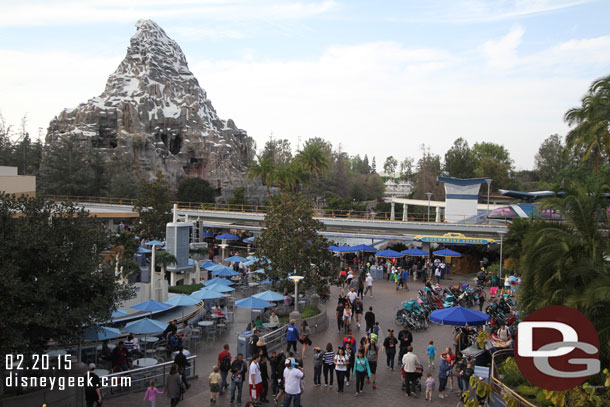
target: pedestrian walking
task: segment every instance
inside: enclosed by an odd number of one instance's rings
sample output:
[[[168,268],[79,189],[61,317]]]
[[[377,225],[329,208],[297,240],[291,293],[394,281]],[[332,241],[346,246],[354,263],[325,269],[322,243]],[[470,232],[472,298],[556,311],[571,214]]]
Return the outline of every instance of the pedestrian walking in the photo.
[[[295,354],[297,350],[296,345],[297,341],[299,338],[299,332],[296,326],[295,327],[296,322],[294,319],[290,321],[288,327],[287,325],[286,335],[287,347],[286,352],[290,352],[291,347],[293,347]]]
[[[314,386],[321,386],[321,377],[323,365],[324,364],[323,357],[320,347],[315,347],[314,350],[313,364],[314,370],[314,376],[313,380],[314,382]]]
[[[371,338],[370,342],[367,343],[365,350],[365,355],[368,361],[370,369],[370,378],[372,381],[372,385],[373,389],[376,389],[376,371],[378,359],[378,352],[379,350],[377,346],[377,341]]]
[[[353,373],[356,378],[356,391],[355,396],[359,396],[363,391],[365,378],[371,376],[371,372],[368,360],[364,355],[364,350],[359,350],[356,358],[354,364]]]
[[[233,403],[236,399],[239,406],[241,403],[241,399],[242,395],[243,385],[247,371],[247,365],[243,358],[243,354],[238,354],[236,359],[232,362],[230,370],[232,375],[231,378],[230,399],[230,403]],[[237,399],[235,395],[237,389]]]
[[[337,377],[338,392],[343,394],[344,390],[344,385],[346,377],[346,373],[348,369],[348,364],[349,360],[345,353],[344,348],[339,348],[334,358],[334,363],[335,367],[334,367]]]
[[[360,329],[360,325],[364,307],[360,297],[356,297],[353,307],[353,312],[355,315],[358,329]]]
[[[373,298],[373,278],[370,273],[367,273],[366,279],[365,280],[366,284],[366,288],[364,294],[365,295],[370,292],[370,297]]]
[[[408,347],[412,344],[413,338],[412,334],[409,330],[407,325],[404,325],[398,336],[399,344],[399,363],[403,364],[402,363],[403,357],[408,351]]]
[[[334,353],[332,344],[328,343],[326,347],[326,351],[323,355],[323,371],[325,383],[324,385],[326,388],[329,384],[329,375],[330,377],[330,387],[332,387],[334,378],[334,359],[335,353]]]
[[[343,317],[345,305],[344,303],[340,301],[337,306],[336,311],[337,331],[337,333],[340,333],[343,328]]]
[[[214,366],[212,371],[209,376],[209,382],[211,398],[210,401],[212,403],[216,403],[216,401],[217,395],[220,389],[221,375],[220,375],[218,366]]]
[[[433,341],[431,340],[427,348],[428,362],[428,368],[434,371],[435,366],[436,348]]]
[[[164,393],[157,389],[156,384],[154,380],[153,380],[149,382],[149,386],[146,391],[144,397],[144,401],[148,401],[150,402],[149,406],[152,407],[156,407],[156,397],[157,395],[161,395]]]
[[[218,365],[221,377],[221,382],[219,392],[221,396],[228,387],[227,379],[228,373],[231,369],[231,365],[232,357],[229,351],[230,347],[229,344],[223,344],[223,351],[220,352],[218,356],[217,367]]]
[[[351,331],[350,326],[351,326],[352,312],[351,305],[347,304],[343,312],[343,326],[344,332],[346,332]]]
[[[383,345],[382,352],[386,352],[386,358],[387,368],[390,368],[393,372],[394,366],[394,360],[396,352],[396,346],[398,341],[394,335],[392,329],[388,329],[388,335],[385,339]]]
[[[176,407],[181,400],[182,392],[182,382],[180,376],[178,372],[178,366],[175,364],[171,364],[170,371],[166,380],[164,393],[170,398],[170,407]]]
[[[249,368],[249,381],[250,401],[255,405],[259,403],[262,393],[262,376],[260,370],[259,364],[260,360],[260,355],[256,354],[253,358]]]
[[[403,357],[402,361],[405,379],[406,395],[416,397],[414,389],[417,379],[417,366],[421,364],[417,356],[413,352],[413,347],[409,346],[406,353]]]
[[[440,267],[436,267],[435,271],[434,273],[438,284],[440,285],[441,274],[441,270]]]
[[[373,330],[374,324],[375,326],[376,317],[373,311],[373,307],[371,306],[370,306],[364,317],[366,325],[366,332],[372,332]]]
[[[447,359],[448,359],[448,355],[443,353],[440,360],[439,365],[439,398],[445,398],[449,397],[445,393],[447,383],[451,370],[451,366]]]
[[[426,393],[425,394],[425,399],[432,402],[432,398],[433,392],[435,388],[435,381],[430,372],[428,373],[427,374],[427,378],[425,382]]]
[[[302,345],[302,349],[301,356],[303,358],[305,357],[305,353],[308,345],[312,346],[312,342],[310,338],[309,338],[311,334],[311,330],[306,320],[302,321],[300,334],[299,341]]]

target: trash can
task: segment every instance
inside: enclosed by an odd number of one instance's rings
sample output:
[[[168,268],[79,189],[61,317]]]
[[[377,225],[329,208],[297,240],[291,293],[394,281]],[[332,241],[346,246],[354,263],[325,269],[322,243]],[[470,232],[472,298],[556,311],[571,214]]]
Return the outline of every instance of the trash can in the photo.
[[[377,266],[371,266],[370,268],[370,272],[371,276],[375,279],[383,279],[383,267]]]
[[[249,345],[250,339],[253,335],[253,331],[244,331],[239,333],[237,339],[237,354],[241,353],[246,361],[250,356],[249,351],[250,346]]]

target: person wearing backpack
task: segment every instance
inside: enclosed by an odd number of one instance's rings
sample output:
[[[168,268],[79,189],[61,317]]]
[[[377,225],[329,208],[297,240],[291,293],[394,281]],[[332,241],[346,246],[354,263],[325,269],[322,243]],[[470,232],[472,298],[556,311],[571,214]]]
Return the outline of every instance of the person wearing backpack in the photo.
[[[221,381],[220,389],[219,393],[221,396],[228,387],[227,379],[228,373],[231,368],[231,362],[232,358],[229,352],[229,344],[224,344],[223,349],[218,356],[218,365],[221,375],[222,380]]]
[[[240,405],[241,401],[242,392],[244,379],[247,372],[247,365],[243,359],[243,354],[239,353],[237,357],[231,364],[230,370],[232,374],[231,381],[231,387],[230,392],[231,396],[230,403],[233,403],[235,400],[235,391],[237,388],[237,404]]]
[[[376,389],[376,381],[375,383],[376,375],[375,377],[378,358],[378,349],[377,345],[376,340],[372,339],[365,346],[365,354],[369,364],[370,374],[370,378],[372,381],[372,385],[373,389]]]

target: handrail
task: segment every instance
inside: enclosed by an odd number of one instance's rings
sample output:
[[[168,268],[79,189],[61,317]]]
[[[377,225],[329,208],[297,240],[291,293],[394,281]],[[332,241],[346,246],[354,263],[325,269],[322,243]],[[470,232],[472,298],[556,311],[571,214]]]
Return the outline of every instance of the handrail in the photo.
[[[503,383],[498,377],[497,364],[496,359],[500,357],[506,358],[513,355],[513,349],[503,349],[495,352],[492,355],[490,374],[490,378],[491,392],[503,400],[503,395],[508,394],[517,402],[519,407],[537,407],[515,391]]]
[[[360,219],[376,221],[391,221],[402,222],[402,216],[396,214],[392,220],[391,212],[374,212],[343,209],[319,208],[314,210],[314,217],[326,219]],[[212,211],[238,213],[263,214],[267,213],[267,207],[263,205],[239,204],[208,203],[194,202],[172,201],[171,203],[177,205],[178,209],[189,210]],[[95,197],[79,196],[51,195],[45,195],[46,198],[61,202],[75,202],[96,204],[135,206],[136,199],[130,198]],[[412,214],[410,212],[407,216],[407,222],[436,223],[434,224],[445,223],[435,221],[435,214],[428,217],[427,214]],[[464,221],[472,216],[464,215]],[[508,225],[508,220],[506,217],[503,224]]]

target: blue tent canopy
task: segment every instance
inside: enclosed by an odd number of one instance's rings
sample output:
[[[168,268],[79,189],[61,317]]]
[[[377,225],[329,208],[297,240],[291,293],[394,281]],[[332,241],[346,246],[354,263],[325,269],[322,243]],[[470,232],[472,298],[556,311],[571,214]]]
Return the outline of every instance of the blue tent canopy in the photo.
[[[208,269],[216,265],[217,264],[213,262],[208,260],[209,261],[205,261],[201,262],[200,266],[206,269]]]
[[[212,275],[222,277],[228,277],[240,275],[240,273],[238,272],[236,272],[229,268],[226,268],[221,270],[215,271],[212,272]]]
[[[239,237],[233,234],[228,233],[224,233],[216,236],[216,239],[225,240],[238,240],[239,238]]]
[[[235,305],[242,308],[257,309],[261,309],[265,308],[270,307],[271,304],[268,301],[254,297],[249,297],[242,299],[235,302]]]
[[[121,317],[127,315],[127,311],[123,309],[120,308],[118,309],[112,313],[111,317],[114,318]]]
[[[354,246],[358,251],[373,252],[379,251],[378,250],[378,249],[374,247],[362,244],[360,245]]]
[[[255,239],[255,237],[251,236],[253,237],[251,237],[244,239],[243,238],[243,242],[248,243],[253,243]]]
[[[232,281],[224,278],[217,277],[203,282],[204,285],[207,286],[215,284],[222,284],[228,286],[230,286],[234,284]]]
[[[131,308],[141,311],[160,311],[169,309],[172,306],[153,300],[150,300],[137,304]]]
[[[151,240],[153,241],[146,242],[145,245],[150,246],[162,246],[166,243],[156,240]]]
[[[489,320],[489,315],[481,312],[480,312],[459,306],[456,307],[441,309],[433,311],[430,315],[430,320],[443,325],[464,326],[467,324],[472,326],[483,325]]]
[[[94,326],[87,329],[84,333],[83,339],[87,341],[100,341],[112,339],[123,336],[119,329],[110,327],[99,326]]]
[[[354,253],[360,251],[355,247],[354,247],[347,245],[343,245],[345,246],[335,246],[334,249],[332,249],[333,252],[340,253]]]
[[[167,301],[165,303],[169,305],[176,306],[188,306],[197,305],[199,302],[189,296],[184,294],[180,294],[180,295],[173,297]]]
[[[136,253],[140,254],[144,254],[151,253],[152,251],[152,250],[141,247],[140,246],[136,252]]]
[[[204,230],[201,234],[201,237],[213,237],[213,234],[209,232],[205,231]]]
[[[436,256],[455,257],[460,257],[461,255],[461,253],[448,249],[444,249],[433,252],[433,254]]]
[[[207,286],[206,288],[216,291],[220,293],[231,292],[235,290],[235,289],[227,285],[220,283],[215,283]]]
[[[232,256],[225,259],[224,260],[224,261],[231,262],[245,262],[247,259],[240,256]]]
[[[284,300],[284,296],[280,293],[274,291],[268,290],[263,292],[256,294],[251,297],[253,297],[267,301],[280,301]]]
[[[147,318],[144,318],[139,320],[129,323],[124,328],[126,332],[137,334],[151,334],[160,332],[164,331],[168,324],[167,323]]]
[[[429,254],[430,253],[426,251],[418,248],[414,248],[406,250],[405,250],[401,252],[403,255],[416,256],[428,256]]]
[[[377,257],[396,258],[403,257],[404,255],[396,251],[390,249],[386,249],[378,252],[374,255]]]
[[[189,296],[198,301],[210,300],[222,298],[225,296],[219,292],[208,288],[206,287],[193,293]]]

